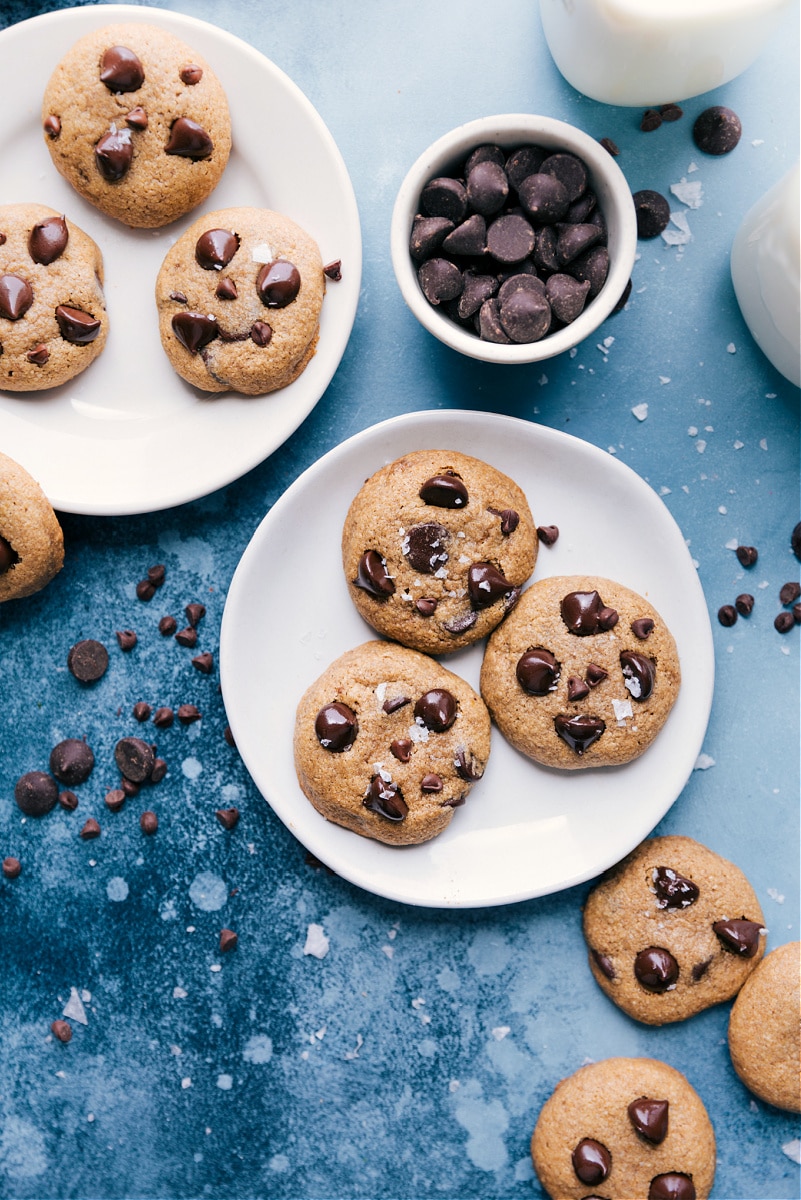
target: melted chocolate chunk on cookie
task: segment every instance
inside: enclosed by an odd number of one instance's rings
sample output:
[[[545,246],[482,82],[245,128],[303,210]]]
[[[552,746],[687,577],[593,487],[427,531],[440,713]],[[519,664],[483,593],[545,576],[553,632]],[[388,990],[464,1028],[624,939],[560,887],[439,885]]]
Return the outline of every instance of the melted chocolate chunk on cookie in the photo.
[[[181,68],[179,75],[182,82],[189,86],[194,86],[198,84],[202,78],[203,74],[203,70],[199,65],[192,63],[188,63]]]
[[[436,610],[438,602],[435,598],[425,597],[420,597],[415,603],[415,607],[420,614],[425,617],[429,617],[433,615]]]
[[[356,579],[352,581],[354,585],[364,590],[377,599],[383,600],[395,593],[395,585],[387,570],[386,560],[375,550],[368,550],[363,553],[359,560]]]
[[[590,690],[589,685],[578,676],[572,676],[568,679],[567,686],[567,691],[568,699],[572,702],[580,700],[587,696]]]
[[[216,319],[212,316],[196,312],[180,312],[173,315],[171,322],[172,329],[180,343],[192,354],[196,354],[219,335],[219,329]]]
[[[657,899],[656,906],[661,909],[681,909],[691,906],[698,898],[700,893],[697,885],[691,880],[682,876],[671,867],[660,866],[653,869],[653,884]]]
[[[441,474],[430,478],[424,482],[419,492],[420,498],[427,504],[437,507],[452,509],[466,507],[469,498],[467,488],[461,479],[455,472],[446,471]]]
[[[456,753],[454,761],[454,765],[458,776],[467,782],[474,782],[482,778],[484,773],[483,769],[472,753],[467,750],[463,747],[459,747]]]
[[[565,595],[562,599],[560,606],[560,611],[562,619],[569,631],[577,636],[590,636],[600,631],[600,614],[604,607],[603,602],[598,592],[594,590],[590,592],[572,592]]]
[[[69,234],[64,215],[47,218],[35,224],[29,236],[28,247],[30,255],[34,262],[44,265],[49,265],[60,257],[64,252],[68,244]]]
[[[572,1152],[571,1159],[576,1176],[584,1183],[588,1185],[595,1185],[605,1180],[610,1173],[612,1162],[611,1154],[603,1144],[591,1138],[582,1138]]]
[[[43,343],[39,343],[26,353],[26,360],[34,365],[43,366],[49,361],[50,356],[50,352],[47,346]]]
[[[8,540],[0,534],[0,575],[4,574],[11,569],[20,561],[19,557]]]
[[[513,509],[507,509],[499,510],[489,507],[489,511],[500,518],[502,536],[508,536],[512,534],[519,525],[520,518],[518,512]]]
[[[131,128],[141,132],[147,129],[149,122],[148,114],[142,106],[134,106],[126,115],[124,119],[127,125]]]
[[[324,706],[320,709],[315,720],[315,732],[322,747],[330,752],[339,753],[349,748],[355,740],[359,727],[356,715],[350,707],[339,701],[335,701]]]
[[[653,694],[656,675],[656,665],[655,660],[633,651],[623,651],[620,655],[620,662],[624,680],[624,685],[634,701],[643,702]]]
[[[299,292],[301,284],[300,274],[296,266],[287,260],[277,260],[262,267],[257,278],[256,287],[260,298],[266,307],[284,308],[295,300]]]
[[[14,273],[0,275],[0,316],[13,322],[21,319],[31,306],[33,302],[33,291],[27,280]]]
[[[628,1104],[627,1112],[632,1125],[636,1132],[651,1144],[658,1145],[664,1141],[668,1131],[669,1109],[669,1101],[641,1097]]]
[[[239,238],[233,231],[215,228],[206,231],[198,238],[195,248],[195,258],[198,264],[202,269],[219,271],[229,263],[236,253],[240,244]]]
[[[101,327],[101,322],[85,311],[70,306],[60,305],[55,308],[55,316],[62,338],[71,344],[78,345],[87,345],[96,339]]]
[[[219,280],[215,289],[215,294],[217,298],[224,301],[235,300],[238,296],[238,290],[234,281],[230,277],[226,277]]]
[[[646,640],[654,628],[654,621],[650,618],[638,618],[631,622],[630,628],[632,632],[639,640]]]
[[[501,570],[487,561],[470,565],[467,574],[468,591],[471,603],[474,609],[479,610],[489,607],[499,599],[508,596],[514,589],[514,585],[507,580]]]
[[[616,972],[613,964],[610,958],[593,949],[591,952],[594,962],[603,975],[610,981],[616,979]]]
[[[213,151],[213,142],[206,130],[196,122],[189,118],[181,117],[175,120],[172,125],[169,138],[164,148],[165,154],[188,158],[193,161],[199,161],[210,157]]]
[[[694,982],[697,982],[705,976],[713,960],[712,957],[701,962],[694,964],[691,970],[691,977]]]
[[[687,1174],[671,1172],[655,1176],[649,1185],[648,1200],[696,1200],[696,1190],[691,1178]]]
[[[379,773],[372,778],[363,800],[363,805],[371,811],[393,822],[402,822],[408,814],[408,807],[398,785],[391,780],[385,781]]]
[[[458,712],[458,704],[456,699],[447,689],[432,689],[420,697],[415,704],[414,711],[415,719],[421,721],[426,728],[434,732],[444,732],[451,727],[455,720]]]
[[[409,738],[394,739],[390,744],[390,751],[398,761],[405,763],[410,760],[413,744]]]
[[[51,140],[55,140],[60,136],[61,130],[61,120],[56,114],[50,114],[44,119],[43,126],[44,132]]]
[[[99,171],[107,182],[118,182],[124,178],[130,168],[133,157],[133,146],[130,133],[127,129],[119,130],[113,128],[97,142],[94,151],[95,161]]]
[[[554,718],[554,726],[557,734],[574,752],[580,756],[600,738],[605,731],[607,725],[601,718],[586,714],[581,714],[573,716],[560,714]]]
[[[443,780],[437,773],[428,773],[421,779],[421,791],[425,793],[435,794],[441,792],[443,788]]]
[[[608,672],[602,667],[591,662],[586,668],[585,679],[588,684],[592,689],[608,678]]]
[[[382,709],[386,714],[390,715],[410,703],[410,697],[401,694],[387,699],[382,704]]]
[[[679,976],[679,966],[672,954],[664,948],[651,946],[644,949],[637,954],[634,964],[634,974],[639,983],[647,990],[657,994],[665,992],[675,984]]]
[[[751,958],[755,956],[759,948],[759,939],[762,927],[759,923],[743,918],[739,919],[730,919],[714,922],[712,928],[725,950],[744,958]]]
[[[273,332],[272,328],[267,322],[261,321],[256,321],[251,325],[249,333],[250,338],[257,346],[264,347],[268,345],[272,339]]]
[[[435,522],[429,522],[411,527],[406,533],[402,545],[402,551],[415,571],[427,574],[435,573],[448,561],[449,555],[446,548],[450,535],[446,528]]]
[[[141,87],[145,79],[144,67],[135,52],[125,46],[114,46],[105,50],[100,61],[100,80],[112,93],[125,93],[137,90]]]

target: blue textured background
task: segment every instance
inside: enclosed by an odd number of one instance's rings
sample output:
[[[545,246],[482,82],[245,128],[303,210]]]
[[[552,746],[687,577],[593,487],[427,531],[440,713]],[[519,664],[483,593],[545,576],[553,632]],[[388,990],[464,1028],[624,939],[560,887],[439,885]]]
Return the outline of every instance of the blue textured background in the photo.
[[[731,1069],[726,1043],[728,1004],[661,1030],[639,1026],[610,1005],[591,980],[579,929],[584,888],[496,910],[438,912],[382,901],[305,861],[305,853],[261,799],[222,732],[226,723],[217,678],[193,671],[186,652],[154,630],[158,616],[196,599],[207,606],[198,647],[215,653],[228,581],[261,516],[300,472],[343,438],[387,416],[428,407],[466,407],[503,412],[568,431],[618,455],[661,493],[690,543],[713,619],[717,667],[716,695],[704,749],[715,765],[697,771],[657,831],[689,834],[737,863],[751,879],[765,911],[770,947],[799,938],[798,636],[773,631],[780,584],[799,575],[788,537],[799,516],[799,396],[755,347],[736,307],[727,266],[732,237],[745,213],[798,155],[798,27],[791,18],[752,69],[717,92],[686,102],[684,119],[648,135],[639,132],[640,111],[598,105],[568,87],[549,59],[534,0],[440,2],[377,0],[187,0],[167,6],[211,21],[251,42],[293,78],[316,106],[342,150],[360,205],[365,253],[363,290],[352,338],[336,377],[312,414],[284,447],[246,477],[205,499],[155,516],[95,519],[63,515],[67,554],[63,573],[39,596],[0,609],[0,852],[23,860],[22,877],[0,883],[0,1195],[11,1197],[182,1197],[388,1200],[540,1197],[527,1146],[539,1108],[557,1081],[587,1060],[618,1054],[660,1057],[688,1074],[709,1109],[718,1137],[717,1200],[779,1200],[799,1196],[799,1168],[782,1148],[799,1136],[798,1121],[751,1099]],[[630,186],[667,192],[696,161],[705,203],[688,214],[693,240],[682,249],[641,242],[630,306],[602,329],[616,339],[605,356],[591,343],[544,366],[497,368],[460,358],[423,332],[403,305],[389,263],[389,222],[395,192],[409,164],[442,132],[474,116],[529,110],[565,119],[617,142]],[[198,703],[204,720],[156,737],[171,772],[149,798],[162,823],[154,839],[140,835],[137,800],[113,817],[103,806],[117,737],[134,732],[129,709],[139,698],[158,704]],[[24,823],[13,800],[13,783],[23,771],[46,768],[50,747],[67,736],[86,737],[98,762],[75,811]],[[742,144],[724,160],[707,159],[690,142],[693,117],[712,102],[731,105],[744,121]],[[81,688],[64,667],[68,648],[81,637],[99,637],[111,650],[112,667],[97,687]],[[74,988],[85,994],[86,1021],[65,1047],[48,1034]],[[718,606],[746,588],[758,596],[754,614],[727,631],[714,620]],[[135,599],[134,583],[156,561],[167,565],[167,583],[149,607]],[[225,883],[217,912],[196,907],[189,888],[204,872]],[[732,539],[759,547],[759,564],[747,576],[726,544]],[[309,924],[322,925],[331,947],[323,959],[303,953]],[[0,28],[46,9],[4,0]],[[213,812],[234,803],[243,811],[236,831],[223,832]],[[216,943],[223,924],[238,930],[239,949],[220,958]],[[99,816],[105,836],[86,844],[76,834],[88,815]],[[133,654],[119,654],[113,633],[129,626],[140,634]],[[265,681],[295,702],[291,680]],[[630,411],[641,401],[650,407],[642,423]]]

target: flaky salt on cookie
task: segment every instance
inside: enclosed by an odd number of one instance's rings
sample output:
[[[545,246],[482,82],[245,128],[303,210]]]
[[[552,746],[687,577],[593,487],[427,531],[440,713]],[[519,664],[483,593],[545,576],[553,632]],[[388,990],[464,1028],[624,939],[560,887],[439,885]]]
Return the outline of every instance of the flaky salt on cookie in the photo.
[[[0,602],[28,596],[46,586],[62,567],[64,555],[62,531],[53,509],[39,485],[19,463],[0,452]]]

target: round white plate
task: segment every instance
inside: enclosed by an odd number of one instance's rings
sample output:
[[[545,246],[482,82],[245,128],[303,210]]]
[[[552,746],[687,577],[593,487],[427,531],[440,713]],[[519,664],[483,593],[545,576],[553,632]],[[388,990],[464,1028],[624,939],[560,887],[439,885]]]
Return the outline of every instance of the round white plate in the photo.
[[[355,317],[361,278],[361,238],[358,211],[350,179],[336,144],[316,111],[296,85],[268,59],[239,39],[203,21],[162,9],[125,5],[95,5],[50,13],[15,25],[0,33],[0,77],[9,98],[0,127],[0,204],[38,201],[64,213],[96,240],[104,256],[110,335],[104,352],[89,368],[65,386],[37,393],[0,393],[0,446],[38,479],[55,509],[99,516],[157,511],[202,496],[234,480],[266,458],[298,427],[324,393],[343,355]],[[77,38],[96,28],[121,21],[147,22],[171,31],[207,58],[229,96],[234,147],[219,186],[196,210],[161,230],[131,230],[97,212],[62,179],[51,162],[41,130],[41,98],[53,68]],[[257,398],[199,392],[173,372],[161,346],[154,297],[155,278],[167,250],[188,225],[202,213],[240,204],[269,208],[291,216],[317,240],[324,262],[342,259],[342,281],[327,284],[317,353],[299,379],[283,390]]]
[[[255,784],[293,834],[332,870],[368,891],[407,903],[435,907],[494,906],[551,893],[599,875],[646,837],[682,791],[700,751],[711,707],[714,673],[712,634],[704,595],[681,532],[661,500],[631,469],[601,450],[568,435],[514,418],[466,411],[430,411],[393,418],[357,434],[316,462],[282,495],[257,529],[233,576],[222,622],[220,660],[224,701],[236,743]],[[512,749],[495,728],[487,771],[442,835],[421,846],[394,848],[360,837],[323,819],[302,794],[294,772],[292,742],[296,706],[303,692],[340,653],[376,636],[350,602],[341,565],[341,531],[350,502],[367,476],[412,449],[451,448],[478,456],[512,476],[525,491],[537,524],[557,524],[561,535],[553,547],[540,547],[534,578],[566,574],[596,574],[617,580],[648,598],[665,619],[677,642],[683,675],[679,697],[660,735],[641,757],[622,767],[565,772],[540,767]],[[483,649],[482,643],[442,660],[477,689]]]

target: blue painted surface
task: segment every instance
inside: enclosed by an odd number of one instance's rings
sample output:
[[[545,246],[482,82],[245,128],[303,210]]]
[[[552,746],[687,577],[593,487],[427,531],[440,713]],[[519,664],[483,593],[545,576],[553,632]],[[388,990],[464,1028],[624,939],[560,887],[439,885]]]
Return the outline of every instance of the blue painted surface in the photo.
[[[740,219],[797,155],[797,21],[790,20],[752,69],[719,91],[686,102],[684,119],[648,135],[638,131],[639,111],[600,106],[570,89],[550,62],[533,0],[447,2],[185,0],[168,6],[211,21],[254,44],[295,80],[319,110],[343,153],[360,203],[365,253],[363,290],[352,339],[331,386],[307,421],[269,461],[211,497],[155,516],[95,519],[64,515],[67,565],[44,593],[0,610],[0,852],[23,860],[18,881],[0,880],[0,1195],[11,1197],[268,1197],[272,1200],[540,1197],[527,1146],[539,1108],[558,1080],[586,1061],[618,1054],[660,1057],[688,1074],[709,1109],[718,1137],[717,1200],[781,1200],[799,1195],[799,1169],[782,1148],[799,1136],[797,1120],[752,1100],[732,1071],[725,1042],[728,1004],[662,1030],[639,1026],[610,1005],[589,977],[579,925],[585,887],[497,910],[436,912],[376,899],[304,860],[304,850],[272,814],[226,741],[218,675],[200,676],[184,651],[155,631],[158,616],[196,599],[207,606],[198,647],[216,653],[227,584],[260,518],[299,473],[342,439],[384,417],[428,407],[486,408],[563,429],[617,454],[662,494],[690,544],[713,618],[717,689],[704,749],[715,765],[696,771],[657,831],[691,835],[740,865],[761,897],[772,947],[799,937],[798,635],[773,630],[780,584],[799,575],[788,537],[799,516],[799,393],[773,370],[749,337],[733,296],[727,256]],[[456,124],[490,112],[543,112],[615,140],[630,187],[668,190],[696,161],[704,205],[688,213],[693,240],[681,249],[641,242],[630,304],[601,331],[615,339],[605,355],[592,343],[544,366],[498,368],[459,358],[424,332],[405,309],[392,275],[387,238],[393,197],[407,167],[432,140]],[[115,816],[104,813],[103,794],[116,780],[111,753],[139,698],[157,704],[197,703],[204,720],[157,734],[170,774],[148,798],[162,822],[155,838],[140,835],[136,800]],[[86,736],[99,762],[76,811],[23,822],[12,797],[22,771],[46,768],[50,747],[66,736]],[[744,140],[726,160],[705,159],[691,144],[691,120],[709,103],[726,103],[742,116]],[[82,689],[64,667],[68,647],[89,635],[109,645],[113,665],[99,685]],[[758,596],[754,614],[727,631],[714,620],[718,606],[747,588]],[[87,1017],[66,1047],[48,1035],[75,988]],[[167,564],[165,588],[148,607],[135,599],[134,582],[156,561]],[[759,547],[759,564],[747,576],[726,544],[732,539]],[[322,959],[304,953],[309,924],[322,925],[330,948]],[[0,27],[44,10],[33,4],[6,2]],[[235,803],[243,813],[236,831],[225,833],[213,811]],[[76,834],[87,815],[99,817],[105,836],[85,844]],[[239,932],[239,949],[221,957],[216,942],[224,924]],[[140,635],[132,655],[118,653],[114,633],[130,626]],[[649,415],[639,422],[630,410],[644,401]]]

